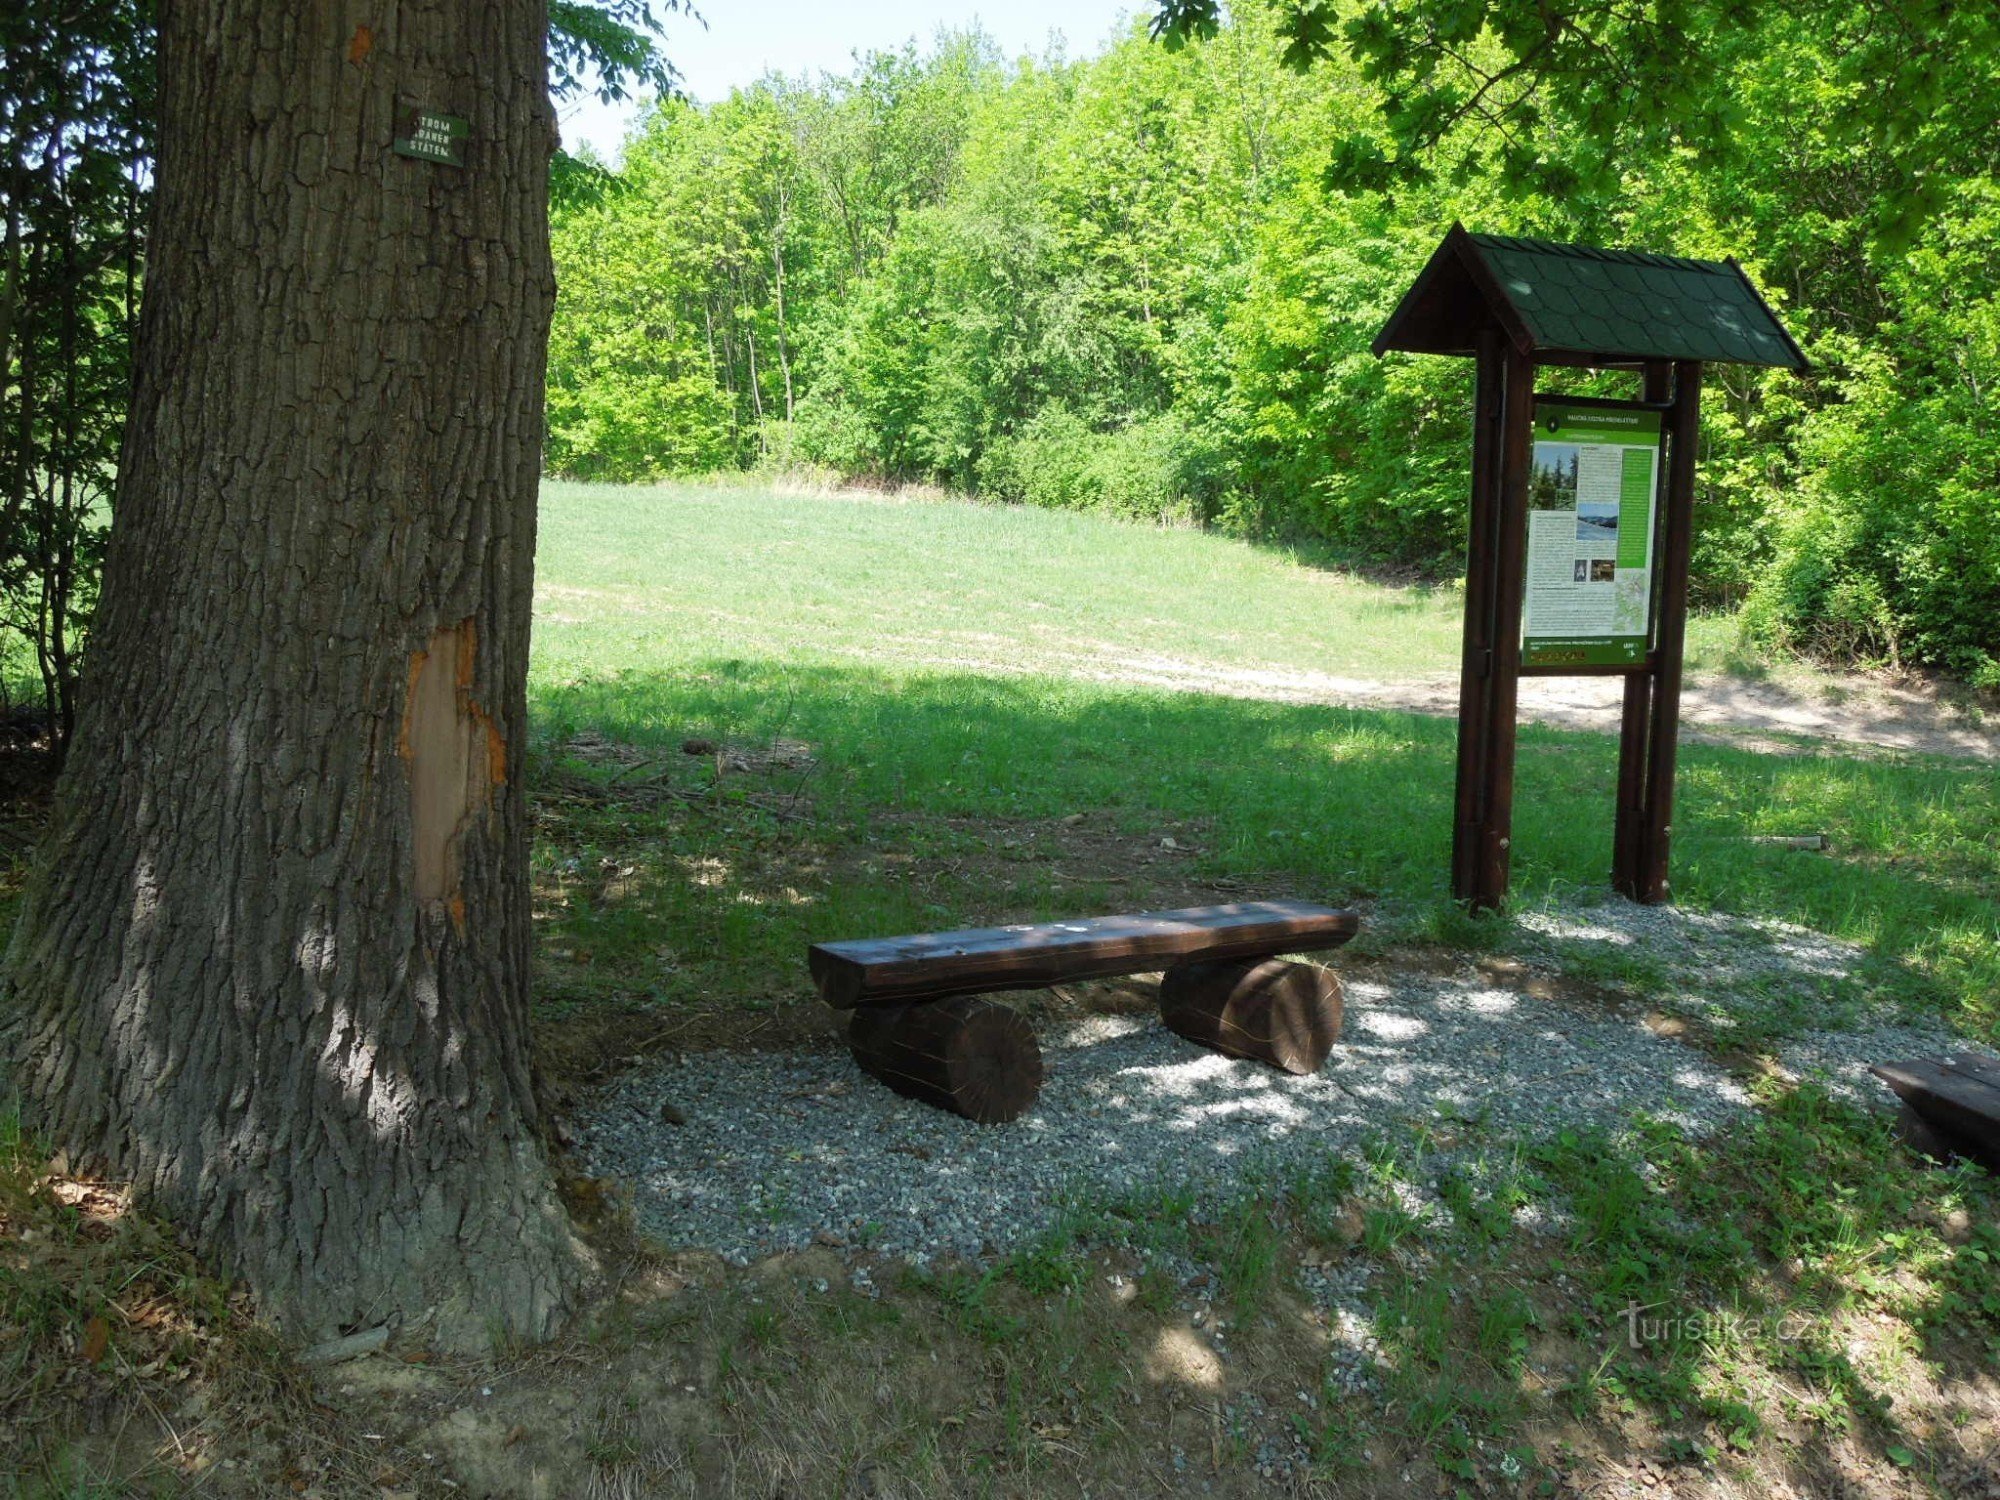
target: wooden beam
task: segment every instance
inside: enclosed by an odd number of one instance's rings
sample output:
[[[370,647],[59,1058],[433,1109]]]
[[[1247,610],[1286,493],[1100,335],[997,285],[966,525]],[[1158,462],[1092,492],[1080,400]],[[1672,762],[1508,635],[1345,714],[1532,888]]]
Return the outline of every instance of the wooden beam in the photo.
[[[1651,394],[1656,390],[1664,392],[1667,388],[1664,372],[1656,386],[1652,377],[1655,371],[1666,372],[1671,368],[1666,362],[1653,362],[1646,365],[1644,387],[1641,399],[1636,401],[1614,398],[1579,396],[1558,392],[1536,392],[1536,401],[1573,407],[1621,412],[1637,410],[1655,411],[1665,414],[1672,412],[1672,402],[1664,396]],[[1537,364],[1548,362],[1538,355]]]
[[[1622,710],[1614,826],[1611,883],[1615,891],[1638,901],[1642,894],[1647,788],[1646,771],[1653,710],[1662,655],[1654,643],[1642,673],[1626,678]],[[1655,361],[1644,370],[1642,397],[1647,404],[1667,407],[1671,422],[1671,366]],[[1656,485],[1655,502],[1657,509],[1651,548],[1656,584],[1664,552],[1663,539],[1666,510],[1662,485]],[[1649,644],[1657,642],[1657,608],[1648,622]],[[1651,590],[1657,605],[1659,589]]]
[[[1649,659],[1627,663],[1549,663],[1539,664],[1523,663],[1518,674],[1523,677],[1597,677],[1646,675],[1654,669]]]
[[[1473,424],[1472,488],[1468,534],[1465,609],[1463,632],[1451,886],[1455,899],[1471,902],[1478,892],[1477,867],[1480,833],[1486,814],[1485,766],[1491,743],[1491,671],[1498,508],[1498,482],[1505,371],[1500,333],[1492,329],[1481,334],[1476,358]]]
[[[1526,562],[1527,498],[1533,439],[1534,361],[1511,346],[1505,351],[1494,558],[1487,747],[1483,769],[1484,811],[1479,833],[1471,906],[1476,910],[1496,910],[1505,902],[1511,863],[1511,821],[1516,748],[1516,720]]]
[[[1258,958],[1341,946],[1359,930],[1357,913],[1300,901],[1278,900],[920,935],[817,944],[809,949],[808,966],[825,1002],[841,1010],[869,1004],[897,1004],[958,995],[1045,987],[1073,980],[1163,969],[1184,958]]]
[[[1670,900],[1669,866],[1692,531],[1692,511],[1699,428],[1699,405],[1702,367],[1699,361],[1676,361],[1673,367],[1673,410],[1668,419],[1668,466],[1657,585],[1657,624],[1654,637],[1657,671],[1644,770],[1644,809],[1636,899],[1650,905]]]
[[[1578,351],[1543,348],[1535,351],[1536,363],[1547,366],[1642,373],[1648,364],[1654,362],[1658,356],[1608,352]]]

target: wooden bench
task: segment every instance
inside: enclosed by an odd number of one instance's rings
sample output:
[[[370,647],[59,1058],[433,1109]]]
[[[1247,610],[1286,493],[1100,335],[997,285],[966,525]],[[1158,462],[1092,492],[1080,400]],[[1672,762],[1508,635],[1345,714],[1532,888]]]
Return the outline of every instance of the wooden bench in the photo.
[[[1275,955],[1338,947],[1359,930],[1356,913],[1297,901],[1270,901],[812,945],[808,967],[824,1001],[851,1012],[849,1042],[858,1065],[898,1091],[987,1124],[1016,1118],[1033,1104],[1044,1074],[1038,1046],[1025,1018],[983,996],[1000,991],[1043,988],[1077,980],[1162,970],[1161,1018],[1178,1033],[1236,1056],[1250,1057],[1301,1073],[1318,1070],[1340,1029],[1342,995],[1335,975],[1313,966],[1277,961]]]
[[[1876,1065],[1870,1069],[1903,1100],[1903,1114],[1899,1125],[1906,1140],[1920,1150],[1941,1160],[1957,1154],[1972,1158],[1991,1171],[2000,1172],[2000,1058],[1973,1053]]]

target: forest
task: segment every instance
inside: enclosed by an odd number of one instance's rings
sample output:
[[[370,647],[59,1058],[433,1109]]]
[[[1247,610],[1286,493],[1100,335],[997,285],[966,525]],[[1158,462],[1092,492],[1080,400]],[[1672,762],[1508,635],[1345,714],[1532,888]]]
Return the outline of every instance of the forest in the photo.
[[[1177,48],[1149,39],[1143,20],[1099,56],[1005,58],[976,31],[860,58],[847,77],[769,78],[713,106],[667,101],[634,130],[619,168],[560,196],[553,218],[560,291],[550,362],[548,467],[563,477],[634,480],[731,468],[816,468],[867,481],[931,483],[1001,501],[1083,509],[1306,546],[1345,564],[1443,580],[1462,567],[1470,377],[1464,361],[1370,356],[1368,343],[1447,226],[1742,261],[1814,361],[1808,374],[1715,369],[1705,409],[1694,589],[1703,606],[1738,609],[1753,640],[1835,662],[1938,669],[1983,686],[2000,685],[2000,248],[1994,124],[1943,103],[1990,93],[1991,51],[1930,48],[1916,125],[1855,126],[1885,52],[1878,7],[1771,6],[1726,50],[1714,151],[1690,147],[1691,132],[1574,132],[1559,113],[1460,111],[1418,173],[1356,172],[1396,114],[1375,69],[1338,46],[1298,68],[1296,8],[1251,3]]]

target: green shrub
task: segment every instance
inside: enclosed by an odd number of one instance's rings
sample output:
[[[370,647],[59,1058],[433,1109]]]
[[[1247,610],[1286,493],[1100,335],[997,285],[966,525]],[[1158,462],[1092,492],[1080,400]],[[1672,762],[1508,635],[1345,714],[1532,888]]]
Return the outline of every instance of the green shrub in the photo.
[[[1099,511],[1131,519],[1172,522],[1200,522],[1210,518],[1222,471],[1218,456],[1174,413],[1131,421],[1113,431],[1099,432],[1069,407],[1054,402],[1044,407],[1015,434],[998,438],[988,446],[977,464],[978,487],[990,497],[1045,507]]]
[[[550,388],[546,469],[556,475],[588,480],[628,481],[707,471],[738,461],[730,398],[705,376],[626,370],[616,379],[590,379],[573,388]]]
[[[2000,655],[2000,433],[1988,393],[2000,383],[2000,304],[1990,298],[1958,311],[1949,324],[1914,311],[1894,332],[1895,348],[1843,346],[1838,400],[1815,411],[1803,423],[1801,454],[1804,482],[1782,520],[1772,561],[1751,593],[1745,624],[1759,639],[1833,660],[1935,665],[1990,687]],[[1932,295],[1913,285],[1911,298]]]
[[[989,446],[979,461],[977,472],[981,491],[995,498],[1049,508],[1091,509],[1091,468],[1096,437],[1085,420],[1061,403],[1050,403],[1034,415],[1017,433],[999,438]]]
[[[1200,522],[1209,519],[1221,485],[1222,469],[1219,456],[1197,436],[1180,416],[1172,412],[1132,423],[1097,439],[1091,456],[1090,477],[1096,508],[1130,518],[1166,522]]]

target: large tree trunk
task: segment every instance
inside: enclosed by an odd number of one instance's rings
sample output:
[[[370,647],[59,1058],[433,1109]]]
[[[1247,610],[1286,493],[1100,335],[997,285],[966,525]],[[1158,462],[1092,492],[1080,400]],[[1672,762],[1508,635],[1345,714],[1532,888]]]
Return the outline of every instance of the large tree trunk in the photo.
[[[162,102],[156,217],[119,497],[84,702],[47,852],[8,954],[0,1009],[30,1122],[76,1160],[128,1178],[295,1329],[313,1335],[433,1314],[448,1339],[546,1332],[576,1286],[582,1258],[553,1192],[530,1083],[527,1028],[529,913],[521,760],[546,333],[554,292],[546,232],[546,175],[555,130],[546,95],[544,8],[531,0],[381,0],[365,4],[167,0],[161,11]],[[462,168],[392,153],[411,105],[467,118]]]

